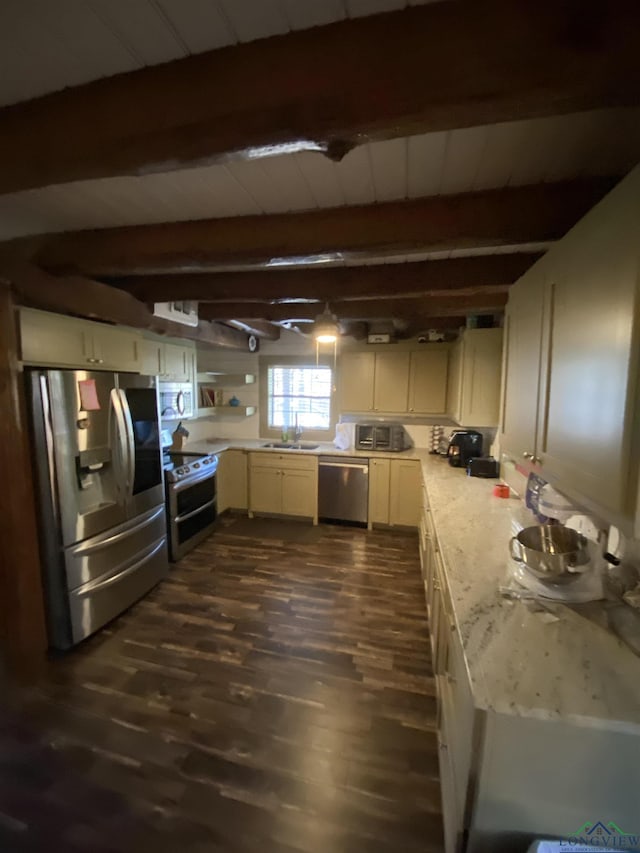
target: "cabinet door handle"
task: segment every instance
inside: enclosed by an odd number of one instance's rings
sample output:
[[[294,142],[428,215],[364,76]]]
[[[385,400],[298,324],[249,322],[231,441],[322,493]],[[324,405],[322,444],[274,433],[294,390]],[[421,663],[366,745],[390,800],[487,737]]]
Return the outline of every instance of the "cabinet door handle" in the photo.
[[[542,464],[542,459],[539,457],[533,457],[533,459],[532,461],[536,464]]]
[[[533,460],[534,458],[533,454],[529,452],[525,451],[524,451],[522,455],[524,459],[529,460]]]

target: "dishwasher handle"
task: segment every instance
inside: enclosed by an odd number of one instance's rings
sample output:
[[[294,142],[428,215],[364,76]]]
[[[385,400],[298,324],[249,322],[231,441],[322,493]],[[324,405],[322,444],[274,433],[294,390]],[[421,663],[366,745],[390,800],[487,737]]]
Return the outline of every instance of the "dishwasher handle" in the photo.
[[[319,461],[319,467],[328,468],[338,468],[355,470],[359,470],[363,472],[368,474],[369,467],[368,464],[358,464],[342,462],[329,462]]]

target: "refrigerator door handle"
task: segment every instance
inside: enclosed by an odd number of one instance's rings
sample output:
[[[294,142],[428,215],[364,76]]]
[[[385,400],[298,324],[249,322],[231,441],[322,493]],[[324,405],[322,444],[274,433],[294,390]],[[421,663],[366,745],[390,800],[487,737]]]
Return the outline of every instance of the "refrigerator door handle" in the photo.
[[[45,440],[48,463],[49,487],[53,510],[55,518],[59,520],[59,513],[58,498],[56,484],[56,467],[54,449],[54,435],[49,397],[49,392],[47,378],[42,373],[39,377],[39,388],[42,406]]]
[[[120,490],[122,481],[124,481],[125,489],[125,494],[128,495],[129,489],[129,475],[127,429],[120,399],[117,389],[112,389],[110,397],[115,416],[117,441],[118,445],[118,467],[117,476],[118,490]]]
[[[127,497],[129,501],[133,498],[133,494],[135,475],[135,455],[136,455],[133,424],[131,413],[125,390],[119,389],[117,393],[119,395],[125,427],[125,434],[127,450],[127,465],[128,469],[127,478]]]

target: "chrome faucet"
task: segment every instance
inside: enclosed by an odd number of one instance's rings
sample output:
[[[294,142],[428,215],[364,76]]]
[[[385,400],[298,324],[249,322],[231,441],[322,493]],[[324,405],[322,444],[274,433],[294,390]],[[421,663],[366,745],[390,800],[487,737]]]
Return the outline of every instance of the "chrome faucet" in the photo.
[[[294,439],[295,442],[299,442],[302,436],[302,432],[303,432],[302,428],[299,424],[298,416],[298,412],[296,412],[295,415]]]

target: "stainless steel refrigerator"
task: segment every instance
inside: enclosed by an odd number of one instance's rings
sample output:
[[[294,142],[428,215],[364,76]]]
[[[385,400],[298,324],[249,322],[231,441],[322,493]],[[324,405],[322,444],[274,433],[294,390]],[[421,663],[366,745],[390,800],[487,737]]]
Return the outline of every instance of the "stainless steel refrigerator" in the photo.
[[[163,472],[155,378],[130,374],[65,370],[30,370],[26,372],[28,398],[31,411],[34,464],[39,502],[41,555],[50,645],[63,650],[77,644],[138,600],[168,573]]]

